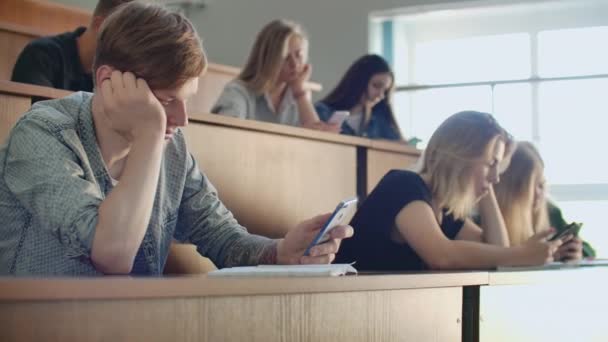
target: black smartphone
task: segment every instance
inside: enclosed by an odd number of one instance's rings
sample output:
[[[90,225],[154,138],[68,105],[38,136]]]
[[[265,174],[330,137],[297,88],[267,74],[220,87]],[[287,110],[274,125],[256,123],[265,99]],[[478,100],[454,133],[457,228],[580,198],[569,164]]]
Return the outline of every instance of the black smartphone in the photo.
[[[579,231],[581,227],[581,225],[574,222],[571,222],[566,228],[559,232],[553,235],[549,240],[550,241],[554,241],[558,239],[560,239],[568,235],[578,236]]]

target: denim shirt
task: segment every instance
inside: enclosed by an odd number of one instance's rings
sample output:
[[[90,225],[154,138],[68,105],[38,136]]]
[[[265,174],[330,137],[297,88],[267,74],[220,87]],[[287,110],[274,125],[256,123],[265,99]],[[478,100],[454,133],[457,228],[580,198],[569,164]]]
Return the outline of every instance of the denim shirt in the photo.
[[[400,140],[401,139],[398,132],[394,129],[386,115],[385,114],[373,107],[371,117],[365,130],[360,135],[360,136],[372,139]],[[332,108],[323,102],[316,102],[315,108],[321,120],[327,122],[336,109]],[[357,136],[358,135],[353,128],[351,128],[345,120],[341,128],[341,134]]]
[[[36,103],[16,124],[0,151],[0,274],[27,275],[100,275],[91,262],[91,249],[101,203],[112,190],[113,186],[97,142],[91,109],[93,93],[78,92],[62,99]],[[148,227],[133,264],[132,275],[161,275],[168,253],[169,246],[173,239],[194,243],[199,253],[210,258],[218,267],[255,263],[252,256],[255,249],[273,242],[269,239],[247,233],[220,201],[213,186],[199,170],[196,162],[188,152],[182,131],[177,131],[167,144],[163,157],[153,208]]]

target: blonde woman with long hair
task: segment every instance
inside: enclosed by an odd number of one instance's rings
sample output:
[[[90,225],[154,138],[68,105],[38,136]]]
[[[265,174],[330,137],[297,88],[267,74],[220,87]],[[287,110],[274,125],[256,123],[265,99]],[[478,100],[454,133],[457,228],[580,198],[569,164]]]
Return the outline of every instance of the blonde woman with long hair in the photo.
[[[258,35],[249,56],[246,64],[237,79],[228,83],[211,111],[218,114],[241,118],[302,127],[338,133],[341,126],[328,124],[320,120],[310,99],[310,93],[306,86],[311,74],[312,68],[307,62],[308,48],[308,40],[300,25],[286,20],[274,20],[265,26]]]
[[[504,218],[511,245],[520,245],[536,233],[550,230],[552,225],[549,219],[548,209],[549,205],[546,195],[544,169],[544,163],[538,151],[531,142],[520,142],[514,152],[509,166],[502,176],[500,183],[495,186],[496,197]],[[564,242],[554,255],[554,260],[580,260],[583,256],[583,241],[579,238],[571,235],[563,238]]]
[[[364,202],[350,223],[357,234],[349,241],[344,242],[336,258],[337,262],[357,262],[358,269],[370,270],[479,269],[492,268],[498,266],[515,266],[538,265],[550,262],[561,241],[547,242],[548,232],[539,233],[520,246],[510,248],[506,229],[493,190],[513,151],[514,142],[510,136],[495,120],[490,114],[471,111],[455,113],[443,122],[431,137],[418,171],[393,170],[386,174]],[[482,223],[478,225],[467,217],[476,204],[479,208]]]

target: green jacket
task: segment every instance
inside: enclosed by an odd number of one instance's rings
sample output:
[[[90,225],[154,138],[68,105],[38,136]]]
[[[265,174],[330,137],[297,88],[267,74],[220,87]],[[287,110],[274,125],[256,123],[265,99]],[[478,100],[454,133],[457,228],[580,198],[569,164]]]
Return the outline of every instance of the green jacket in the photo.
[[[550,225],[557,230],[557,234],[558,233],[565,229],[568,224],[569,223],[564,219],[560,208],[555,205],[553,202],[547,201],[548,210]],[[589,243],[583,240],[583,257],[587,258],[588,257],[595,257],[596,253]]]

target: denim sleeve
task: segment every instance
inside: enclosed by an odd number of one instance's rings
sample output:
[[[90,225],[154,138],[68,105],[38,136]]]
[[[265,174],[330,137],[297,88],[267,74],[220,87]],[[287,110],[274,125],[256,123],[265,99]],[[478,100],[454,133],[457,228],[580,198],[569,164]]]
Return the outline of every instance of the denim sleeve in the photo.
[[[13,129],[9,138],[3,176],[10,191],[43,228],[52,231],[66,247],[68,255],[72,257],[89,257],[98,217],[98,208],[104,198],[97,184],[87,180],[80,161],[62,137],[62,132],[49,121],[30,119],[22,119]]]
[[[260,262],[270,247],[274,246],[275,240],[251,234],[235,220],[232,214],[223,204],[218,197],[216,190],[205,175],[201,173],[194,158],[190,155],[188,161],[186,182],[178,217],[177,234],[184,236],[186,240],[196,245],[199,253],[209,258],[220,268],[241,265],[256,265]]]
[[[315,105],[315,109],[319,117],[322,121],[327,122],[331,116],[333,114],[334,110],[322,102],[317,102]]]
[[[234,117],[243,119],[247,119],[249,111],[254,110],[254,108],[250,108],[249,99],[249,95],[246,89],[241,85],[234,81],[228,84],[227,84],[222,93],[214,105],[211,110],[212,113]]]

